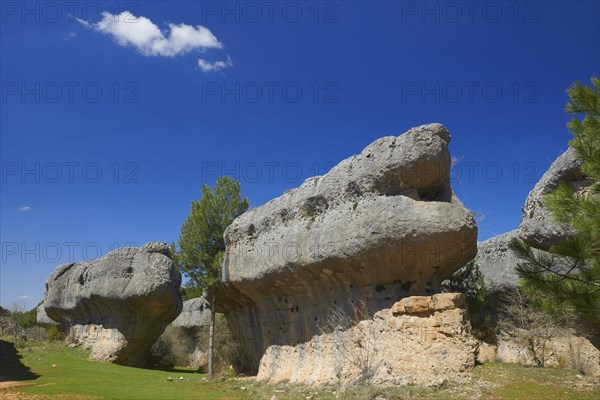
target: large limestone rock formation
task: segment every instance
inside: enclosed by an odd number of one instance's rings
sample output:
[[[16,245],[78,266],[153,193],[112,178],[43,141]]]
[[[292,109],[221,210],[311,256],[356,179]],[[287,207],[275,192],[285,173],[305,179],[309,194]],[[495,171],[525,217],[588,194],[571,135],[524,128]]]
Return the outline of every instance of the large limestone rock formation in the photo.
[[[475,256],[477,229],[472,215],[453,194],[449,180],[450,158],[448,147],[450,135],[441,124],[431,124],[412,129],[398,137],[383,137],[365,148],[360,154],[344,160],[324,176],[308,179],[300,187],[238,217],[225,232],[226,250],[222,277],[223,285],[217,293],[218,301],[240,339],[244,366],[264,377],[278,375],[277,369],[266,366],[288,364],[287,355],[276,351],[277,346],[290,346],[298,350],[298,357],[309,357],[304,363],[318,365],[316,354],[305,351],[305,347],[319,332],[319,326],[333,307],[338,306],[348,313],[359,299],[365,302],[368,320],[377,312],[390,307],[403,296],[432,294],[438,291],[442,280]],[[267,354],[271,357],[268,364],[259,362]]]
[[[575,191],[583,189],[590,184],[581,171],[581,161],[577,159],[574,149],[570,148],[558,157],[529,194],[523,207],[523,215],[519,230],[520,237],[533,247],[547,251],[552,245],[562,240],[569,230],[553,221],[551,213],[542,205],[543,196],[557,188],[560,184],[565,183],[572,187]]]
[[[118,249],[96,260],[64,264],[58,267],[47,280],[44,307],[48,316],[62,325],[70,327],[69,337],[72,342],[91,349],[91,358],[132,366],[141,366],[145,365],[150,348],[169,323],[175,319],[182,309],[182,302],[179,290],[181,275],[172,262],[168,244],[159,242],[151,242],[139,248],[126,247]]]

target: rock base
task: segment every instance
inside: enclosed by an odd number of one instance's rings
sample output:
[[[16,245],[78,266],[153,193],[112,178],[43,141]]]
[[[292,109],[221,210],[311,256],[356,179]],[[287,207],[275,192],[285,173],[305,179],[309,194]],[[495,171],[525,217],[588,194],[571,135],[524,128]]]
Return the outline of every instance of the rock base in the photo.
[[[416,296],[404,298],[390,308],[379,311],[372,318],[358,322],[344,330],[344,325],[358,317],[338,314],[333,310],[328,322],[324,323],[324,332],[303,343],[293,346],[270,345],[261,359],[257,379],[274,383],[283,381],[308,384],[342,384],[368,381],[378,384],[414,384],[424,386],[438,386],[446,380],[457,380],[468,375],[475,365],[478,343],[471,335],[470,324],[467,312],[464,308],[464,294],[445,293],[431,296]]]
[[[550,367],[575,369],[588,375],[595,376],[600,376],[600,350],[589,340],[583,337],[571,334],[566,334],[554,337],[549,340],[543,352],[543,356],[545,361],[545,366]],[[485,343],[481,343],[478,358],[478,362],[493,362],[514,363],[524,365],[535,366],[536,364],[526,347],[507,337],[499,337],[497,345],[493,345]]]

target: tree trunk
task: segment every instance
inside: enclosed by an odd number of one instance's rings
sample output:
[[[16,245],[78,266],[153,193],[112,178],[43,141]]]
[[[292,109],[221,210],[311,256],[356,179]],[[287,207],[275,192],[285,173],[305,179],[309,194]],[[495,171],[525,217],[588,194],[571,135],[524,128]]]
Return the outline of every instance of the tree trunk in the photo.
[[[208,376],[211,380],[213,377],[213,366],[214,344],[214,328],[215,318],[216,300],[216,296],[214,288],[209,288],[208,293],[210,293],[211,318],[209,332],[208,355]]]

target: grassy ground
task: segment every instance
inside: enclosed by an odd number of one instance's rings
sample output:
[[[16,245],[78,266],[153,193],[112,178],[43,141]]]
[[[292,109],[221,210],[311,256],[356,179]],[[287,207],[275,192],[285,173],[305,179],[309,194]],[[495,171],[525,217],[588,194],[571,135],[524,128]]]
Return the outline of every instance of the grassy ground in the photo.
[[[189,369],[179,368],[167,371],[130,368],[87,360],[88,353],[79,349],[70,349],[62,343],[52,342],[16,342],[0,341],[0,382],[0,398],[9,400],[18,399],[30,400],[49,399],[168,399],[308,399],[433,399],[600,399],[600,382],[590,377],[578,377],[576,371],[530,368],[507,364],[486,364],[476,367],[470,384],[448,385],[439,389],[426,389],[413,387],[379,388],[364,386],[345,388],[336,387],[314,388],[298,385],[270,385],[255,382],[250,378],[231,378],[208,381],[205,376]]]

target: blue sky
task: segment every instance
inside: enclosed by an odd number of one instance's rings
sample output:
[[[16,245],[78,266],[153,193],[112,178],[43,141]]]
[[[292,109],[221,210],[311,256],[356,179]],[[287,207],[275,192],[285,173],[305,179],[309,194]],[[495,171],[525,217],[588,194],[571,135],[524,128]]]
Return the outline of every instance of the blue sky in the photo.
[[[586,81],[600,70],[600,3],[595,1],[471,2],[354,1],[350,2],[262,2],[82,2],[70,7],[68,2],[1,2],[1,158],[2,162],[0,304],[10,308],[15,300],[30,308],[42,299],[44,279],[60,263],[96,257],[125,244],[139,245],[154,240],[173,242],[203,183],[212,184],[221,172],[239,179],[252,206],[260,205],[355,153],[380,136],[400,134],[414,126],[432,122],[444,123],[453,135],[450,150],[458,162],[453,175],[453,188],[468,208],[478,212],[480,241],[517,227],[524,198],[554,159],[567,148],[566,89],[576,80]]]

